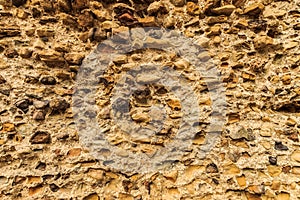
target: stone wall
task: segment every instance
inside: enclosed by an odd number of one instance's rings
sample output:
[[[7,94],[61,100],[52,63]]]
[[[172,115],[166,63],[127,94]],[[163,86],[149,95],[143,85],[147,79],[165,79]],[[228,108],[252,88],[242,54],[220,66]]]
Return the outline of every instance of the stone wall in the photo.
[[[149,0],[52,0],[48,1],[32,0],[0,0],[0,148],[0,199],[82,199],[86,200],[103,199],[156,199],[204,199],[293,200],[300,199],[300,154],[299,145],[300,77],[299,73],[300,55],[299,51],[300,9],[300,2],[296,0],[263,0],[259,1],[243,0],[163,0],[159,1]],[[128,174],[103,165],[97,158],[91,155],[88,148],[80,142],[79,132],[74,121],[72,97],[77,74],[83,59],[93,51],[97,44],[114,34],[129,30],[136,27],[148,27],[157,26],[179,31],[186,37],[194,40],[206,50],[219,71],[226,90],[226,123],[222,130],[220,140],[204,159],[197,159],[192,151],[180,160],[173,167],[157,172]],[[136,52],[116,61],[112,67],[126,68],[153,61],[160,62],[180,70],[189,65],[175,55],[149,49],[141,52]],[[210,109],[206,109],[206,113],[199,123],[203,125],[193,140],[193,146],[204,145]],[[209,93],[204,83],[199,85],[199,93],[202,100],[198,105],[210,107]],[[165,102],[175,120],[179,115],[180,103],[168,96],[171,100]],[[147,122],[150,118],[143,112],[136,111],[132,116],[133,120],[142,123]],[[158,147],[149,142],[143,141],[138,144],[141,152],[149,152]],[[168,140],[175,134],[176,120],[161,139]],[[113,69],[106,79],[114,87],[115,81]],[[123,143],[112,139],[110,142]]]

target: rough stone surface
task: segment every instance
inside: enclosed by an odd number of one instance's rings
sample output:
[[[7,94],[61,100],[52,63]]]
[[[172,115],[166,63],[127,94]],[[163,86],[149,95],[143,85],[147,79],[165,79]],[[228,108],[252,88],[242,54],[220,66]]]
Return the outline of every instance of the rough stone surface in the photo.
[[[30,0],[0,0],[0,200],[19,199],[82,199],[86,200],[107,199],[133,200],[148,199],[199,199],[226,200],[232,199],[255,200],[297,200],[300,196],[300,171],[299,132],[300,92],[299,1],[255,0],[212,1],[182,0],[134,0],[130,1],[88,0],[56,0],[52,1]],[[125,159],[129,151],[155,156],[156,150],[170,142],[180,127],[184,105],[167,87],[151,84],[159,79],[155,74],[141,74],[137,76],[140,83],[146,86],[132,95],[129,109],[123,108],[121,115],[127,111],[134,123],[152,129],[152,119],[163,119],[163,115],[152,108],[161,103],[169,120],[159,133],[146,137],[137,131],[133,139],[121,132],[109,121],[113,115],[109,106],[109,96],[124,73],[145,63],[154,63],[177,70],[187,83],[194,83],[195,92],[198,96],[201,114],[194,126],[200,129],[191,140],[191,149],[187,149],[182,159],[177,160],[173,166],[159,172],[131,174],[109,168],[94,157],[79,139],[80,128],[76,127],[72,106],[82,104],[72,101],[72,95],[78,91],[74,88],[76,77],[85,58],[95,49],[96,45],[112,35],[138,27],[156,26],[179,31],[206,50],[198,55],[204,63],[212,58],[226,89],[226,123],[220,134],[220,139],[203,160],[197,157],[197,147],[207,144],[208,128],[212,104],[206,81],[193,72],[193,66],[174,52],[162,52],[151,48],[121,56],[108,64],[109,68],[105,76],[93,75],[99,77],[99,94],[105,94],[95,100],[101,111],[83,113],[96,119],[107,131],[107,140],[121,150],[117,153]],[[155,34],[150,38],[140,38],[156,46],[165,45],[168,41],[159,40],[159,35]],[[102,155],[111,158],[111,150],[99,149]],[[121,35],[118,39],[126,43],[127,35]],[[135,46],[143,45],[137,39]]]

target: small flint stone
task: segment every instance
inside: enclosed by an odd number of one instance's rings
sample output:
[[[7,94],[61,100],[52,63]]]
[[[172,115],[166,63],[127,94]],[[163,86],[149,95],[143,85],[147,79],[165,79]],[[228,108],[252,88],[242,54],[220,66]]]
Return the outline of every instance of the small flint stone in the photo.
[[[277,157],[273,156],[269,156],[269,163],[272,165],[277,165]]]
[[[233,134],[230,135],[231,138],[235,140],[244,138],[245,139],[248,141],[252,141],[255,140],[255,135],[254,137],[252,129],[248,128],[247,130],[245,127],[241,127],[238,131],[233,133]]]
[[[275,142],[275,149],[281,151],[287,151],[288,149],[288,147],[287,146],[282,144],[282,142]]]
[[[27,112],[30,104],[30,101],[28,99],[25,99],[21,100],[15,103],[16,107],[20,109],[24,112]]]

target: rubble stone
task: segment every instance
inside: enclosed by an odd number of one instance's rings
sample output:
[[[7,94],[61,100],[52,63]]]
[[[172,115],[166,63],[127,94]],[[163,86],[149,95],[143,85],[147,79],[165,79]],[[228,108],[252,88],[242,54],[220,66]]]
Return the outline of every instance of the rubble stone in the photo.
[[[229,15],[234,11],[236,7],[233,5],[226,5],[224,6],[213,9],[212,8],[212,12],[220,15]]]
[[[49,133],[44,131],[38,131],[34,133],[30,139],[30,142],[33,144],[49,144],[51,141],[51,137]]]
[[[254,46],[257,50],[258,49],[264,48],[268,46],[273,45],[273,39],[271,37],[267,36],[259,36],[255,38],[254,41]]]
[[[191,15],[199,15],[201,14],[201,10],[199,6],[193,2],[187,2],[187,13]]]
[[[300,152],[298,151],[296,151],[292,153],[291,158],[296,161],[299,162],[300,162]]]
[[[258,15],[263,11],[264,7],[265,6],[261,3],[255,3],[253,4],[252,4],[245,8],[244,13],[245,14],[257,16]]]
[[[172,4],[174,4],[176,6],[184,6],[186,2],[185,0],[171,0]]]

